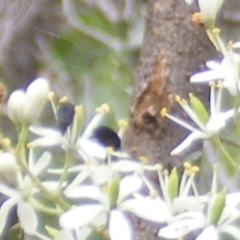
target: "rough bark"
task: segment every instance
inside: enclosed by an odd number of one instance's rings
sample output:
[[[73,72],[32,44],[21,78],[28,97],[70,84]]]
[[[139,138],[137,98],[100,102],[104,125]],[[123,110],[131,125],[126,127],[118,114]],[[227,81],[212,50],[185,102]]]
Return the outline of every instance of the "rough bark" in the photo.
[[[192,13],[197,9],[190,7],[182,0],[153,0],[149,2],[146,17],[146,25],[145,36],[139,62],[139,67],[137,72],[135,92],[133,96],[130,111],[131,117],[130,122],[130,126],[127,139],[127,145],[131,154],[137,157],[142,156],[146,156],[151,163],[159,162],[166,167],[170,168],[181,163],[180,158],[173,157],[169,155],[172,148],[183,138],[186,133],[181,127],[160,116],[161,109],[165,108],[176,115],[180,115],[181,112],[174,100],[176,94],[186,98],[189,92],[197,92],[201,95],[203,99],[207,99],[208,91],[202,88],[195,89],[190,85],[189,80],[190,75],[199,70],[207,59],[217,56],[216,51],[206,37],[204,28],[200,25],[196,26],[191,21]],[[157,234],[159,227],[152,223],[145,221],[134,219],[135,231],[136,235],[135,239],[146,240],[144,239],[153,240],[158,239]]]
[[[186,98],[189,92],[193,92],[207,102],[208,100],[208,88],[201,88],[193,86],[189,83],[189,77],[197,71],[204,68],[204,64],[206,60],[217,58],[218,54],[207,38],[203,26],[199,25],[194,25],[191,19],[193,13],[198,10],[197,5],[189,7],[183,0],[149,0],[146,16],[146,27],[142,50],[140,56],[139,66],[137,73],[135,90],[130,109],[130,127],[128,132],[127,143],[130,152],[137,157],[142,156],[146,156],[151,163],[161,163],[168,168],[181,164],[182,156],[177,158],[169,155],[171,149],[179,143],[187,133],[179,126],[160,116],[160,112],[162,108],[166,108],[175,115],[185,118],[174,100],[174,95],[179,95]],[[237,40],[239,36],[239,23],[236,12],[236,4],[233,0],[224,3],[225,12],[221,10],[218,17],[218,24],[223,27],[223,31],[227,32],[231,26],[231,32],[224,35],[229,37],[226,41],[231,40]],[[135,229],[137,234],[135,239],[142,240],[146,239],[151,240],[160,239],[156,236],[160,225],[156,226],[152,223],[134,219]],[[196,239],[192,234],[185,239]],[[235,15],[231,15],[231,10],[234,10]]]
[[[216,51],[206,37],[204,28],[199,25],[197,26],[192,23],[191,18],[192,14],[196,9],[190,7],[183,1],[170,0],[166,1],[162,0],[153,0],[149,2],[146,19],[146,30],[137,73],[135,93],[133,97],[130,111],[131,117],[130,128],[127,143],[129,147],[129,151],[137,157],[143,155],[148,157],[151,162],[162,162],[166,167],[170,167],[178,162],[178,159],[169,156],[171,150],[184,136],[185,132],[177,125],[160,116],[160,109],[165,108],[171,112],[178,115],[177,106],[173,98],[176,94],[186,98],[189,92],[194,92],[198,91],[205,99],[208,93],[202,89],[193,89],[189,82],[189,76],[198,70],[203,66],[205,60],[216,56]]]

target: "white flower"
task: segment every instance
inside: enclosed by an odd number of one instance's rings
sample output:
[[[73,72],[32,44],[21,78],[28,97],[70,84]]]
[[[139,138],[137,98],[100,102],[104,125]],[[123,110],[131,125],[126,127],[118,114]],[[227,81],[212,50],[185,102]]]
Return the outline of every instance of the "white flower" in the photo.
[[[162,115],[167,117],[176,123],[183,127],[187,129],[191,132],[179,145],[171,151],[171,155],[178,155],[186,149],[197,140],[201,140],[208,139],[214,135],[217,135],[225,126],[227,121],[234,116],[234,110],[232,109],[225,112],[221,111],[222,87],[220,85],[217,93],[215,93],[216,89],[216,84],[215,86],[212,82],[211,86],[210,107],[210,115],[205,123],[204,121],[207,119],[201,119],[200,113],[195,112],[189,105],[186,101],[181,99],[177,96],[177,100],[183,109],[197,126],[198,127],[193,127],[188,123],[162,111]],[[189,98],[194,98],[191,94]]]
[[[31,235],[35,233],[38,225],[38,221],[36,213],[33,207],[30,203],[33,196],[38,190],[33,184],[28,176],[24,176],[17,170],[17,166],[16,159],[13,155],[9,158],[10,154],[8,153],[0,155],[0,172],[6,171],[6,169],[2,169],[7,163],[11,159],[10,164],[7,169],[11,176],[11,179],[7,178],[2,178],[0,184],[0,192],[9,198],[2,204],[0,211],[0,236],[3,231],[6,225],[9,213],[11,209],[15,206],[17,206],[17,213],[20,224],[24,231],[26,233]],[[39,174],[46,168],[50,160],[50,154],[46,152],[40,158],[37,163],[33,163],[34,160],[31,156],[29,159],[30,164],[29,171],[31,171],[33,175],[37,176]]]
[[[98,204],[93,204],[81,205],[66,212],[60,218],[60,225],[64,228],[79,228],[91,222],[93,225],[97,218],[97,217],[103,214],[105,215],[104,219],[104,224],[107,224],[106,219],[107,221],[106,215],[109,215],[109,232],[111,240],[126,239],[131,239],[132,233],[129,223],[126,217],[123,213],[124,211],[128,211],[146,219],[158,222],[164,222],[169,217],[169,213],[166,209],[166,205],[162,203],[160,204],[155,200],[142,197],[134,199],[126,199],[126,197],[140,189],[142,182],[138,176],[127,176],[122,179],[119,184],[119,190],[115,204],[111,199],[115,198],[110,193],[104,192],[98,187],[90,185],[86,186],[81,185],[75,188],[66,189],[65,195],[70,198],[88,198],[93,199],[99,202]],[[111,189],[115,191],[116,187],[115,184]],[[85,216],[80,218],[79,216]]]
[[[61,230],[60,232],[54,240],[75,240],[75,239],[70,231],[66,229]]]
[[[202,15],[203,21],[208,27],[209,24],[209,27],[213,27],[214,25],[217,13],[221,6],[223,2],[223,0],[210,0],[212,1],[206,0],[198,0],[199,7]]]
[[[186,235],[187,234],[193,231],[201,228],[204,227],[205,221],[204,215],[200,212],[190,211],[177,216],[171,220],[173,221],[165,227],[161,228],[159,231],[158,236],[168,239],[180,239]]]
[[[226,233],[235,239],[240,239],[240,232],[236,225],[234,227],[235,221],[240,219],[240,211],[236,208],[240,201],[238,198],[239,193],[237,193],[226,195],[225,188],[217,194],[216,190],[216,170],[213,175],[211,192],[204,196],[198,196],[197,191],[191,196],[183,196],[190,193],[190,184],[192,181],[190,175],[188,181],[186,178],[187,176],[185,172],[180,183],[179,195],[172,202],[172,206],[171,206],[173,215],[167,223],[167,226],[162,227],[159,231],[158,236],[168,239],[183,239],[184,236],[192,232],[196,235],[201,229],[201,232],[196,239],[198,240],[209,239],[218,240],[222,233]],[[161,183],[161,188],[164,194],[168,185],[165,186]],[[172,177],[168,177],[165,184],[170,182]],[[197,187],[193,185],[193,190]],[[159,182],[162,183],[163,179]]]
[[[42,109],[47,99],[47,95],[49,91],[49,85],[47,80],[42,78],[39,78],[32,82],[28,87],[26,91],[20,90],[14,91],[10,96],[7,104],[8,108],[8,111],[10,119],[16,124],[30,124],[34,122],[39,116]]]
[[[102,106],[96,109],[96,114],[90,122],[81,136],[79,136],[79,131],[80,133],[82,123],[80,117],[77,115],[81,114],[81,108],[75,108],[75,112],[74,116],[73,123],[69,125],[64,135],[59,129],[43,128],[44,127],[30,126],[29,129],[30,131],[40,136],[39,138],[29,143],[29,146],[35,147],[38,146],[45,146],[43,147],[61,145],[65,149],[75,149],[79,151],[80,155],[84,155],[91,156],[99,158],[106,158],[106,148],[98,144],[90,139],[92,133],[94,129],[99,123],[103,117],[105,113],[109,111],[108,105],[104,104]]]
[[[212,225],[203,230],[203,232],[195,239],[198,240],[206,240],[204,239],[218,240],[219,238],[218,239],[218,234],[215,227]]]
[[[206,63],[207,66],[210,70],[195,74],[190,78],[190,82],[195,83],[208,82],[214,80],[219,80],[219,79],[223,80],[223,86],[229,91],[231,95],[236,96],[239,92],[238,87],[239,89],[239,71],[240,59],[239,54],[236,54],[231,51],[227,52],[225,57],[222,61],[221,63],[213,62],[215,61],[210,61]]]

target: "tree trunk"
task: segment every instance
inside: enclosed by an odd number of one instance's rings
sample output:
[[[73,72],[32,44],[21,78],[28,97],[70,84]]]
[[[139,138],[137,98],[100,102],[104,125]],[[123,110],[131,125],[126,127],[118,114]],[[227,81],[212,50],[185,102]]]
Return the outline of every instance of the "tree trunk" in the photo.
[[[130,110],[131,117],[130,122],[130,126],[127,139],[127,146],[129,146],[129,150],[134,156],[138,157],[143,155],[147,157],[151,163],[160,162],[166,167],[171,167],[179,163],[179,159],[170,156],[169,154],[172,148],[183,138],[186,133],[182,128],[160,116],[161,109],[165,108],[176,115],[181,115],[177,105],[174,100],[175,95],[179,95],[186,98],[189,92],[197,92],[205,99],[207,99],[208,93],[206,89],[193,87],[189,82],[189,77],[201,68],[203,68],[205,60],[210,59],[217,55],[216,51],[207,38],[203,26],[199,25],[194,25],[191,19],[192,14],[198,9],[189,6],[182,0],[170,0],[166,1],[162,0],[153,0],[149,2],[147,11],[145,36],[141,53],[137,75],[135,91]]]
[[[135,92],[133,96],[130,111],[130,125],[126,141],[130,153],[137,157],[141,156],[145,156],[149,159],[150,163],[160,163],[169,169],[173,166],[181,164],[181,158],[172,157],[169,153],[174,146],[183,138],[186,133],[183,129],[170,121],[161,117],[160,112],[162,108],[167,108],[167,110],[182,118],[178,107],[174,100],[176,94],[186,98],[190,92],[198,92],[203,99],[208,99],[208,88],[193,88],[189,82],[189,77],[195,72],[204,66],[205,61],[212,58],[217,55],[216,51],[207,38],[203,26],[199,25],[194,25],[191,20],[192,14],[197,10],[196,6],[189,7],[183,0],[153,0],[148,3],[145,35],[138,68],[137,73]],[[157,236],[159,226],[145,221],[140,221],[134,219],[136,235],[135,239],[146,240],[160,239]]]

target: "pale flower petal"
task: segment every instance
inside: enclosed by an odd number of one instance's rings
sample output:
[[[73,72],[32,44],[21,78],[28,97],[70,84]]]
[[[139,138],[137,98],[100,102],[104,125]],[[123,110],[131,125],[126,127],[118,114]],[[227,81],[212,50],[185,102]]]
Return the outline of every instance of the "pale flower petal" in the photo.
[[[7,186],[8,185],[2,184],[0,182],[0,193],[1,193],[9,197],[14,198],[19,198],[20,195],[19,195],[18,191],[17,191],[11,187]]]
[[[158,236],[161,237],[168,239],[177,239],[181,238],[185,235],[192,231],[196,230],[196,229],[200,228],[200,227],[199,223],[194,221],[194,219],[185,219],[180,221],[167,225],[169,226],[164,227],[159,230]]]
[[[55,137],[59,136],[57,137],[61,136],[61,134],[58,130],[54,129],[46,128],[38,126],[31,126],[30,125],[29,130],[32,132],[40,136],[44,136],[42,137],[49,136],[57,136]]]
[[[106,153],[106,148],[89,139],[83,138],[81,138],[78,142],[78,148],[81,155],[81,151],[82,151],[86,154],[90,156],[95,157],[101,159],[102,159],[106,158],[107,154]]]
[[[204,23],[205,22],[212,22],[212,24],[214,24],[217,13],[223,2],[223,0],[210,0],[212,1],[206,0],[198,0],[199,7],[203,18]]]
[[[53,192],[58,190],[59,186],[59,182],[57,181],[43,181],[42,183],[43,187],[47,189],[49,192]]]
[[[99,214],[104,210],[103,206],[96,204],[92,204],[90,205],[86,205],[74,208],[64,213],[60,216],[59,222],[61,226],[61,227],[70,229],[79,228],[89,223]]]
[[[185,150],[186,150],[192,145],[194,141],[201,139],[206,139],[207,137],[208,136],[204,133],[199,131],[196,131],[192,133],[187,136],[177,147],[172,150],[170,154],[173,155],[177,155],[181,153]]]
[[[28,87],[26,91],[27,100],[24,107],[24,113],[26,117],[26,120],[30,121],[28,122],[33,122],[34,120],[38,118],[47,99],[47,95],[49,91],[49,85],[47,80],[43,78],[39,78],[35,80],[28,86]]]
[[[41,104],[47,97],[47,95],[49,91],[49,87],[48,80],[47,80],[43,78],[37,78],[39,79],[35,79],[28,87],[26,91],[26,93],[30,100],[34,100],[37,99],[39,104]],[[35,107],[39,107],[39,105],[35,105]]]
[[[21,202],[18,203],[17,212],[20,224],[24,231],[26,233],[31,235],[35,233],[37,229],[38,221],[37,216],[34,209],[29,203],[21,201]]]
[[[64,229],[62,230],[61,230],[59,234],[58,234],[56,238],[53,239],[55,240],[75,240],[72,235],[70,231],[68,229]]]
[[[14,91],[10,96],[7,104],[8,110],[8,114],[11,120],[16,124],[18,124],[24,121],[25,117],[23,113],[23,105],[24,107],[27,101],[27,98],[24,91],[20,90],[16,90],[18,91]]]
[[[110,239],[113,240],[129,240],[133,239],[131,237],[132,235],[130,225],[126,218],[120,211],[116,210],[112,210],[110,213],[109,230]]]
[[[17,178],[16,174],[17,170],[17,163],[16,156],[11,153],[7,152],[0,154],[0,181],[10,186],[16,186],[17,184]]]
[[[211,225],[212,226],[210,226],[203,230],[203,232],[195,239],[198,240],[204,240],[209,239],[214,240],[218,240],[218,235],[215,227]]]
[[[33,174],[36,176],[37,176],[43,172],[48,166],[51,160],[51,154],[48,152],[44,152],[40,157],[36,163],[32,167],[32,169],[29,169],[32,173]]]
[[[217,70],[210,70],[208,71],[202,72],[194,74],[190,79],[190,82],[193,83],[200,83],[209,82],[211,80],[215,80],[224,78],[223,77],[223,75],[221,71]]]
[[[128,176],[123,178],[120,182],[120,188],[119,192],[118,203],[119,203],[126,197],[132,193],[133,193],[140,189],[142,185],[143,182],[142,182],[141,178],[135,175],[131,176]]]
[[[88,198],[92,199],[99,200],[100,193],[98,188],[94,186],[90,185],[82,185],[77,187],[68,189],[68,187],[64,192],[64,193],[67,197],[72,198]]]
[[[133,213],[137,216],[141,218],[155,222],[163,222],[167,221],[170,217],[171,215],[165,202],[164,202],[159,199],[137,198],[139,199],[133,199],[127,200],[121,203],[119,207],[119,209],[123,210],[124,211],[128,211]]]
[[[1,235],[7,223],[7,219],[10,211],[13,207],[13,206],[17,204],[18,199],[14,199],[13,198],[6,200],[2,205],[0,209],[0,235]]]
[[[114,171],[121,172],[130,172],[135,171],[139,169],[141,165],[137,162],[136,162],[129,160],[120,160],[115,163],[114,164]]]
[[[237,193],[231,193],[226,195],[226,206],[236,207],[240,205],[240,192],[235,192]]]

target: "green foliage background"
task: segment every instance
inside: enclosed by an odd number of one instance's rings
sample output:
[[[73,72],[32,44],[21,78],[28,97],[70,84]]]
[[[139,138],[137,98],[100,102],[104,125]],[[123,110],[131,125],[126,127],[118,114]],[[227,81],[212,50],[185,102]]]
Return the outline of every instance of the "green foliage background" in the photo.
[[[144,30],[144,16],[146,5],[146,1],[122,0],[117,1],[111,0],[92,1],[53,0],[48,5],[47,1],[41,0],[38,7],[37,2],[25,1],[9,2],[9,9],[16,7],[15,14],[3,16],[3,25],[9,21],[16,21],[15,26],[8,31],[11,37],[6,46],[2,46],[7,57],[3,56],[0,71],[0,77],[10,93],[17,88],[24,87],[37,77],[45,76],[50,80],[53,90],[57,92],[59,97],[68,96],[70,101],[76,104],[84,103],[87,119],[91,118],[96,107],[105,102],[109,104],[113,110],[114,115],[109,124],[116,118],[127,118],[130,99],[132,92],[140,47]],[[85,27],[105,36],[113,42],[118,44],[116,48],[112,48],[109,41],[100,41],[83,29],[76,28],[68,19],[72,17]],[[64,11],[64,3],[70,4],[74,12],[69,14]],[[36,7],[35,13],[30,12]],[[20,20],[16,18],[21,15]],[[22,59],[17,60],[17,56]],[[25,75],[28,77],[20,77]]]

